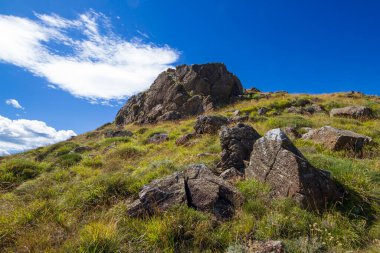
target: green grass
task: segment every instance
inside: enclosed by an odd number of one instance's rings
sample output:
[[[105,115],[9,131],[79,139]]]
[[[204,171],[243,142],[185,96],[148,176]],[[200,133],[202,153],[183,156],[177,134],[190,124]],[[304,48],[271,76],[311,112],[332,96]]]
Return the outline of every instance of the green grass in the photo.
[[[214,170],[220,159],[221,148],[218,135],[204,135],[193,138],[188,146],[175,146],[175,140],[180,136],[192,132],[195,118],[172,122],[165,122],[152,125],[129,125],[125,128],[135,133],[130,137],[104,138],[104,132],[117,128],[111,123],[94,131],[76,137],[70,140],[5,158],[0,161],[0,252],[21,252],[27,249],[32,252],[223,252],[236,252],[256,240],[282,240],[288,252],[378,252],[380,235],[380,146],[380,120],[359,121],[354,119],[331,118],[326,114],[306,116],[285,113],[287,106],[297,106],[314,101],[327,109],[355,104],[369,106],[378,114],[380,110],[380,100],[375,97],[357,96],[351,97],[345,94],[317,95],[289,95],[281,93],[269,95],[254,94],[252,98],[221,109],[212,113],[229,116],[235,109],[250,115],[249,122],[261,135],[272,128],[292,126],[297,128],[329,125],[371,136],[375,142],[364,149],[364,159],[356,159],[348,152],[332,152],[310,141],[298,140],[294,142],[314,166],[330,171],[338,183],[342,184],[349,193],[347,200],[340,206],[332,207],[322,214],[304,210],[288,199],[274,201],[269,197],[270,187],[253,179],[237,182],[236,186],[246,199],[232,220],[218,221],[210,215],[182,206],[177,206],[166,212],[149,218],[129,218],[125,212],[144,185],[154,180],[184,169],[189,164],[204,163]],[[147,139],[159,131],[169,134],[169,140],[159,144],[148,144]],[[78,146],[88,146],[92,149],[80,154],[71,152]],[[257,116],[257,110],[261,107],[266,107],[270,110],[266,116]]]

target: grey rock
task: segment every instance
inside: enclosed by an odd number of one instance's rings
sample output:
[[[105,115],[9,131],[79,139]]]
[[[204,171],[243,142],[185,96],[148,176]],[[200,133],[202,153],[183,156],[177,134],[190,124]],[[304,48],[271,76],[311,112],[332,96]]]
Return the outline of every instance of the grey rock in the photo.
[[[75,148],[71,151],[74,153],[81,153],[92,150],[92,148],[88,146],[80,146]]]
[[[186,145],[190,140],[196,136],[196,134],[194,133],[188,133],[190,134],[186,134],[178,138],[175,143],[177,143],[175,144],[179,146],[182,145]]]
[[[235,168],[232,167],[232,168],[226,170],[221,173],[220,176],[223,179],[232,182],[238,181],[244,178],[244,174],[240,172],[240,171]]]
[[[364,145],[369,143],[373,140],[369,137],[351,131],[334,128],[330,126],[325,126],[318,129],[312,130],[306,133],[301,138],[306,139],[312,140],[315,142],[323,145],[327,148],[335,151],[342,150],[351,150],[355,151],[360,152],[364,146]]]
[[[257,131],[250,126],[242,123],[240,123],[235,126],[230,128],[223,126],[220,135],[220,141],[222,148],[221,162],[220,167],[227,169],[233,167],[240,171],[244,171],[244,160],[249,160],[250,154],[252,150],[254,142],[261,137],[257,132]]]
[[[194,127],[196,133],[199,134],[213,134],[217,133],[222,126],[228,124],[228,120],[226,117],[220,116],[213,116],[203,115],[198,117],[196,123]]]
[[[157,133],[153,134],[148,140],[148,143],[151,143],[158,144],[166,141],[169,140],[169,137],[167,133]]]
[[[226,65],[219,63],[209,63],[211,64],[193,65],[182,65],[172,69],[162,72],[147,91],[131,97],[125,105],[121,108],[116,117],[115,121],[117,125],[123,125],[134,122],[139,123],[153,123],[157,121],[179,119],[188,116],[198,115],[202,113],[224,105],[232,103],[237,100],[243,93],[243,88],[238,78],[227,70]]]
[[[185,171],[175,173],[162,179],[155,180],[143,187],[139,194],[139,198],[129,206],[127,211],[130,216],[136,216],[151,215],[158,212],[166,211],[172,206],[182,204],[200,211],[208,212],[214,214],[217,218],[222,219],[231,218],[236,210],[243,202],[243,198],[236,188],[224,180],[214,175],[204,164],[189,166]]]
[[[270,195],[274,198],[280,198],[287,197],[291,198],[300,204],[304,208],[315,210],[323,210],[331,204],[341,202],[345,194],[345,190],[331,178],[328,172],[313,167],[302,154],[293,144],[283,131],[279,129],[274,129],[265,133],[265,136],[256,141],[253,147],[249,166],[245,171],[246,178],[253,177],[270,185],[272,190]]]
[[[330,116],[333,117],[346,117],[358,119],[369,119],[374,118],[374,114],[372,110],[368,107],[362,106],[347,106],[349,107],[339,108],[335,108],[330,111]]]
[[[131,131],[125,130],[108,130],[104,132],[104,136],[105,138],[122,137],[129,137],[133,136],[133,133]]]
[[[258,114],[259,116],[263,116],[267,114],[266,113],[270,110],[269,109],[265,107],[262,107],[258,109]]]

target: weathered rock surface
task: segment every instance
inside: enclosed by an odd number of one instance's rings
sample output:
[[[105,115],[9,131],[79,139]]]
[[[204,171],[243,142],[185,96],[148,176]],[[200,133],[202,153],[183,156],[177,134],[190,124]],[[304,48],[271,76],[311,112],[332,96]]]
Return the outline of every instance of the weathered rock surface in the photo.
[[[249,116],[247,115],[243,115],[245,116],[237,116],[229,117],[228,119],[230,123],[235,123],[247,121],[249,120]]]
[[[197,118],[197,119],[196,123],[194,127],[196,133],[199,134],[216,134],[223,125],[227,125],[229,122],[227,118],[222,116],[214,116],[202,115]]]
[[[261,137],[257,132],[257,131],[250,126],[239,122],[236,126],[230,128],[225,126],[222,129],[220,133],[220,140],[222,148],[222,152],[221,161],[220,167],[227,169],[234,168],[242,172],[244,171],[244,160],[248,160],[252,150],[254,142]]]
[[[319,143],[330,149],[335,151],[342,150],[353,150],[358,152],[361,151],[364,145],[372,141],[370,137],[366,136],[347,130],[343,130],[331,127],[332,126],[325,126],[318,129],[311,130],[302,136],[303,139],[308,139],[312,140],[317,143]]]
[[[153,181],[149,184],[143,187],[139,194],[139,199],[132,203],[128,209],[128,214],[132,216],[151,215],[157,212],[161,212],[167,210],[174,205],[183,204],[201,211],[212,213],[218,218],[222,219],[232,217],[236,208],[242,204],[243,198],[236,188],[227,182],[212,173],[204,164],[191,166],[182,172],[175,173],[165,178]]]
[[[337,202],[342,201],[345,192],[343,188],[332,180],[328,172],[313,167],[296,147],[292,143],[285,133],[279,129],[273,129],[265,134],[265,136],[256,141],[253,147],[249,166],[245,171],[246,177],[254,177],[261,181],[267,182],[272,187],[271,196],[274,198],[288,197],[293,199],[306,209],[323,210],[330,204]]]
[[[118,113],[115,120],[117,125],[122,125],[133,122],[142,123],[153,123],[157,121],[178,119],[187,116],[197,115],[214,108],[228,104],[237,100],[239,96],[243,94],[243,88],[238,78],[227,70],[226,65],[219,63],[209,63],[211,64],[193,65],[182,65],[172,69],[162,72],[147,91],[131,97]]]
[[[134,134],[130,131],[126,130],[107,130],[106,132],[105,130],[104,136],[105,138],[120,137],[129,137],[133,135]]]
[[[166,141],[169,140],[169,135],[166,133],[157,133],[153,134],[148,140],[148,143],[151,143],[158,144]]]
[[[186,134],[178,138],[175,143],[177,144],[175,145],[181,146],[179,145],[184,145],[188,144],[190,140],[196,136],[196,134],[194,133],[188,133],[190,134]]]
[[[233,182],[238,181],[244,178],[244,174],[239,171],[238,170],[234,168],[231,168],[224,171],[220,174],[220,177],[224,180],[228,180],[226,181]]]
[[[335,108],[330,111],[330,116],[333,117],[348,117],[358,119],[369,119],[374,117],[374,115],[373,111],[369,107],[361,106],[350,106],[346,107],[340,108]]]
[[[80,146],[75,148],[70,152],[77,153],[81,153],[92,150],[92,148],[88,146]]]

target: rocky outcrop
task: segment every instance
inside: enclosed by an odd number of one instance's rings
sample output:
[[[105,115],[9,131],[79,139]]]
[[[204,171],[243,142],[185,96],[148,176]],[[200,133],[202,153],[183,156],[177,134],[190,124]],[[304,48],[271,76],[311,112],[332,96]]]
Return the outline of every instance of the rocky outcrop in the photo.
[[[226,170],[227,169],[234,168],[242,172],[244,171],[244,160],[248,160],[251,153],[254,142],[261,137],[257,132],[257,131],[250,126],[239,122],[236,126],[230,128],[225,126],[222,129],[220,133],[220,140],[222,149],[222,153],[220,167]]]
[[[199,134],[216,134],[223,125],[227,125],[229,122],[227,118],[226,117],[213,115],[214,116],[205,115],[203,115],[198,117],[196,123],[194,127],[196,133]]]
[[[290,113],[301,114],[307,114],[311,115],[317,113],[324,113],[326,112],[324,108],[321,106],[317,104],[307,104],[303,106],[292,106],[287,109],[286,112]]]
[[[339,108],[335,108],[330,111],[330,116],[333,117],[346,117],[358,119],[367,119],[374,118],[374,114],[371,108],[363,106],[349,106],[347,107]]]
[[[347,130],[343,130],[331,127],[332,126],[325,126],[318,129],[311,130],[303,135],[302,138],[312,140],[317,143],[321,144],[327,148],[335,151],[342,150],[352,150],[357,152],[361,151],[365,144],[367,144],[373,140],[369,137]]]
[[[292,143],[285,133],[279,129],[273,129],[265,134],[265,136],[256,141],[253,147],[249,166],[245,171],[246,177],[253,177],[270,185],[272,190],[270,195],[274,198],[278,198],[287,197],[291,198],[306,208],[316,210],[323,210],[330,204],[337,202],[342,201],[345,192],[342,187],[331,179],[329,173],[313,167],[296,147]]]
[[[177,143],[175,144],[179,146],[182,145],[187,145],[191,139],[195,137],[197,135],[194,133],[189,133],[187,134],[186,134],[178,138],[175,143]]]
[[[197,115],[214,108],[228,104],[236,101],[239,96],[243,94],[243,88],[238,78],[226,69],[226,65],[219,63],[209,63],[211,64],[193,65],[184,65],[162,72],[147,91],[131,97],[118,113],[115,120],[117,125],[122,125],[134,122],[141,123],[153,123],[158,121],[179,119],[188,116]]]
[[[149,184],[143,187],[139,194],[139,198],[128,207],[128,214],[131,216],[138,216],[149,215],[168,210],[171,206],[182,204],[200,211],[208,212],[214,214],[217,218],[222,219],[229,218],[233,216],[235,209],[241,205],[243,201],[242,195],[230,184],[212,173],[206,166],[201,164],[191,166],[182,172],[175,173],[165,178],[153,181]]]
[[[151,143],[158,144],[166,141],[169,140],[169,135],[166,133],[157,133],[153,134],[148,140],[148,143]]]
[[[104,132],[104,136],[105,138],[122,137],[129,137],[133,135],[134,134],[130,131],[126,130],[108,130]]]

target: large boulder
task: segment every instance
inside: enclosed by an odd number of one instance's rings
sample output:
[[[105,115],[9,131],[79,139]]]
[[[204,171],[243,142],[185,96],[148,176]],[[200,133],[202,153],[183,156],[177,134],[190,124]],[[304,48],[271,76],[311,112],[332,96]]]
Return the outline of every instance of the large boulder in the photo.
[[[364,106],[349,106],[347,107],[339,108],[335,108],[330,111],[330,116],[333,117],[346,117],[358,119],[369,119],[374,117],[374,114],[371,108]]]
[[[261,137],[257,132],[257,131],[250,126],[239,122],[236,126],[230,128],[225,126],[222,129],[220,133],[220,140],[222,148],[221,164],[220,165],[223,169],[227,169],[234,168],[242,172],[244,171],[244,160],[248,160],[252,150],[254,142]]]
[[[327,148],[335,151],[342,150],[353,150],[358,152],[361,151],[364,145],[372,141],[370,137],[366,136],[347,130],[343,130],[339,129],[329,126],[325,126],[318,129],[311,130],[303,135],[302,138],[312,140],[317,143],[324,145]]]
[[[197,210],[212,213],[219,219],[223,219],[232,217],[236,208],[242,204],[243,198],[236,188],[227,182],[215,175],[204,165],[200,164],[191,166],[182,172],[175,173],[165,178],[152,181],[151,183],[143,187],[139,194],[139,198],[128,207],[128,214],[131,216],[138,216],[151,215],[157,212],[167,211],[172,206],[181,204],[186,205]]]
[[[197,119],[196,123],[194,127],[196,133],[199,134],[215,134],[220,130],[223,125],[227,125],[229,123],[228,118],[222,116],[212,115],[213,116],[206,115],[202,115],[197,118]]]
[[[197,115],[214,108],[228,104],[236,101],[239,96],[243,94],[243,88],[238,78],[227,70],[226,65],[219,63],[209,63],[211,64],[193,65],[182,65],[172,69],[162,72],[147,91],[131,97],[118,113],[115,120],[117,125],[124,125],[132,122],[143,123],[153,123],[157,121],[179,119],[188,116]]]
[[[253,148],[249,165],[245,172],[247,178],[252,177],[267,183],[271,186],[271,197],[278,198],[288,197],[293,199],[305,208],[315,210],[323,210],[330,204],[342,201],[345,192],[342,187],[331,179],[328,172],[315,168],[311,165],[303,155],[293,144],[283,131],[279,129],[273,129],[265,134],[265,136],[256,141]]]

